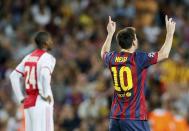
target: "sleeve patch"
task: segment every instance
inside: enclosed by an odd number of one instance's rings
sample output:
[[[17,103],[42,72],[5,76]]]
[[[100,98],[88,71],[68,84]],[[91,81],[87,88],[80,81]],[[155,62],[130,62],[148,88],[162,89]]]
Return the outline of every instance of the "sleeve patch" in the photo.
[[[150,52],[152,53],[148,53],[148,57],[153,58],[155,56],[155,52]]]

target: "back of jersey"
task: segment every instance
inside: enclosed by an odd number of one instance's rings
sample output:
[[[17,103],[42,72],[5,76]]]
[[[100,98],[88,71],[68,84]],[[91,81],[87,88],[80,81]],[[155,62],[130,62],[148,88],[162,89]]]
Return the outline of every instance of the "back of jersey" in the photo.
[[[24,64],[24,71],[25,87],[27,96],[24,102],[24,108],[28,108],[34,106],[35,106],[36,101],[38,94],[39,96],[38,83],[38,76],[37,74],[38,62],[41,57],[45,52],[44,50],[36,50],[32,52],[28,57]]]
[[[114,92],[111,110],[110,116],[111,118],[120,119],[144,120],[148,119],[147,118],[147,108],[145,103],[145,99],[146,77],[146,69],[151,65],[156,63],[157,61],[157,53],[152,53],[136,52],[132,53],[122,52],[110,52],[104,54],[104,58],[103,58],[105,65],[109,68],[112,75],[113,82],[114,88]]]

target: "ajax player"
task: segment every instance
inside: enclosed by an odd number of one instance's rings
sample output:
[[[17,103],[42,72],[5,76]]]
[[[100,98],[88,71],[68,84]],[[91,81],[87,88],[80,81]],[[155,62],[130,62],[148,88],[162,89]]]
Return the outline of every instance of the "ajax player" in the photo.
[[[31,54],[27,55],[11,74],[10,77],[11,82],[14,92],[18,98],[19,102],[23,103],[24,107],[24,111],[26,123],[26,131],[52,131],[54,130],[53,119],[53,97],[50,84],[51,79],[51,75],[54,69],[55,63],[55,59],[52,55],[47,52],[53,48],[53,42],[51,37],[49,33],[45,32],[38,32],[35,38],[35,42],[37,46],[37,49],[32,52]],[[21,80],[22,76],[24,78],[25,86],[24,84],[25,90],[25,96],[22,92]]]
[[[101,51],[101,56],[105,64],[109,69],[112,75],[114,86],[114,92],[111,109],[110,115],[110,119],[109,130],[112,131],[149,131],[150,129],[147,120],[147,108],[145,102],[146,75],[148,67],[158,62],[168,58],[172,45],[173,36],[175,29],[175,23],[172,18],[168,19],[166,15],[165,19],[167,32],[165,42],[162,47],[158,52],[153,52],[149,53],[136,51],[138,47],[138,43],[135,31],[135,28],[131,27],[127,27],[119,31],[116,36],[117,42],[121,48],[122,48],[120,52],[110,52],[111,41],[116,28],[116,23],[111,20],[111,17],[109,17],[109,22],[107,26],[108,35],[104,44]]]

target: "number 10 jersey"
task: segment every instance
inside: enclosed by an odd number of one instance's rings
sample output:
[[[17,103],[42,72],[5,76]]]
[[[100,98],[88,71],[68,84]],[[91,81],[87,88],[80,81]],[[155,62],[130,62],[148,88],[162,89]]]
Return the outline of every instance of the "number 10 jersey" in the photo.
[[[143,120],[147,120],[147,110],[145,96],[146,80],[146,76],[147,68],[151,65],[157,63],[157,61],[158,53],[154,53],[136,52],[132,53],[122,52],[111,52],[107,53],[107,51],[103,56],[103,60],[106,66],[110,69],[112,76],[114,87],[114,93],[112,101],[111,111],[110,114],[110,118],[119,119]]]

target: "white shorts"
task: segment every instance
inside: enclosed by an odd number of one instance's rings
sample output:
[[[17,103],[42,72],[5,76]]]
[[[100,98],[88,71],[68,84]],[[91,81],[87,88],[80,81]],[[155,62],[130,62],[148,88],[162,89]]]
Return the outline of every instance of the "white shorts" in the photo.
[[[51,105],[47,102],[43,100],[39,95],[37,98],[36,105],[33,107],[27,108],[29,109],[24,109],[25,119],[25,125],[26,131],[54,131],[53,113],[53,105]]]

